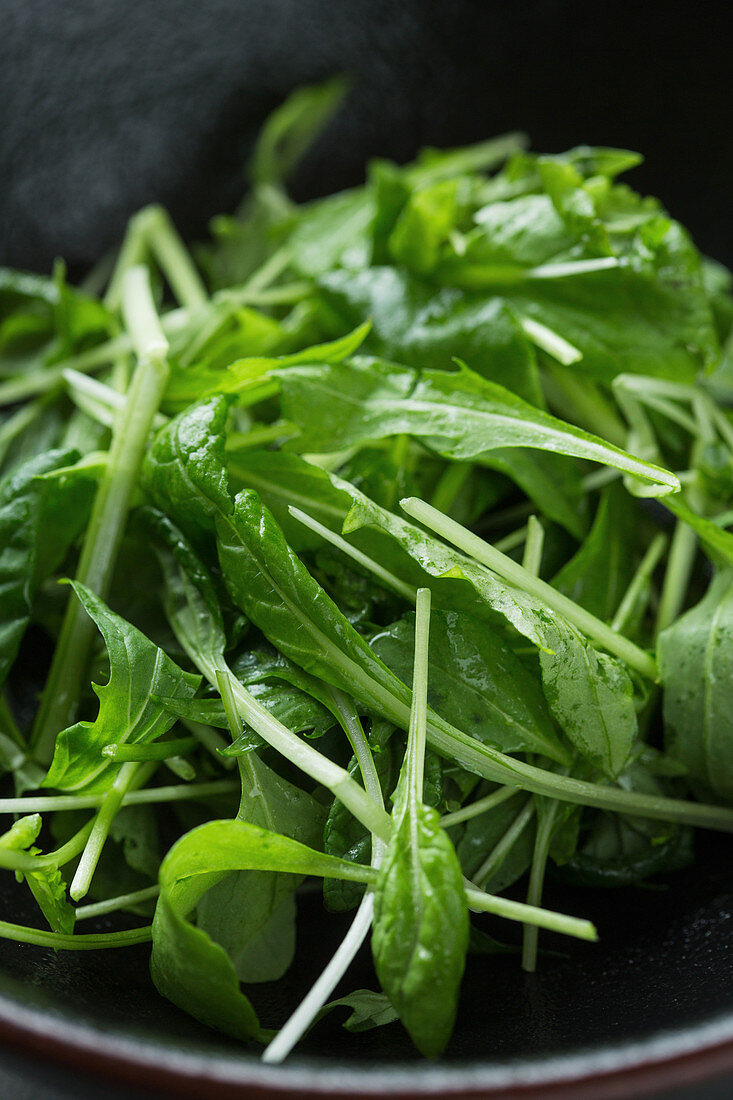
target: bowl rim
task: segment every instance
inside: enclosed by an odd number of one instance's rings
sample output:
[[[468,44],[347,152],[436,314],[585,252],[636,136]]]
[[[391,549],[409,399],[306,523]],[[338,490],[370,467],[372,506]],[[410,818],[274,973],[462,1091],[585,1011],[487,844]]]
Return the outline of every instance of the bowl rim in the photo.
[[[430,1097],[486,1097],[496,1100],[614,1100],[695,1084],[733,1072],[733,1014],[727,1013],[712,1021],[660,1033],[634,1043],[610,1044],[582,1052],[494,1063],[438,1064],[425,1063],[393,1064],[380,1067],[364,1062],[333,1065],[322,1059],[302,1059],[279,1066],[265,1065],[257,1059],[176,1047],[171,1042],[151,1041],[64,1017],[54,1009],[32,1008],[4,993],[0,995],[0,1045],[40,1057],[107,1082],[193,1097],[205,1095],[213,1100],[275,1100],[301,1096],[337,1100],[370,1100],[388,1095],[396,1100],[423,1100]]]

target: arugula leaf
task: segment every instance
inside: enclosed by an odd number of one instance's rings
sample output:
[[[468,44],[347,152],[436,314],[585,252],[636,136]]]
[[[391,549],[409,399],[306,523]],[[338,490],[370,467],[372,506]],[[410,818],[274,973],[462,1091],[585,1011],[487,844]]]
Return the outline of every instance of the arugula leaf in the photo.
[[[253,155],[248,166],[248,176],[255,185],[275,185],[284,182],[338,109],[348,89],[348,81],[342,76],[336,76],[321,83],[303,86],[292,92],[282,104],[269,115],[260,132]]]
[[[200,682],[200,677],[184,672],[160,649],[133,626],[115,614],[87,588],[75,582],[73,590],[101,632],[109,655],[110,675],[106,685],[93,685],[99,700],[99,712],[94,722],[82,721],[61,732],[57,737],[53,760],[42,786],[61,790],[93,792],[108,790],[119,768],[101,753],[106,744],[137,743],[155,740],[171,727],[176,719],[153,700],[152,696],[192,698]]]
[[[386,1025],[400,1019],[386,994],[364,989],[355,991],[326,1004],[318,1015],[319,1020],[335,1008],[344,1007],[350,1009],[351,1013],[343,1023],[344,1028],[353,1033],[358,1033]]]
[[[673,498],[664,502],[665,506],[679,519],[688,525],[700,538],[714,562],[726,567],[733,566],[733,535],[697,513],[679,498]]]
[[[45,867],[37,871],[30,871],[23,876],[52,931],[71,935],[74,929],[75,917],[75,909],[68,900],[66,883],[59,867]],[[30,848],[29,855],[40,854],[40,848]]]
[[[439,453],[458,461],[489,461],[493,450],[514,447],[534,448],[599,462],[630,474],[641,481],[645,495],[662,495],[677,490],[680,484],[674,474],[640,460],[603,441],[534,408],[504,388],[479,377],[463,365],[457,373],[438,371],[400,371],[394,364],[358,357],[347,365],[301,366],[280,373],[285,415],[302,430],[297,444],[304,450],[315,450],[320,439],[329,439],[331,448],[340,449],[394,434],[411,434]]]
[[[339,362],[354,353],[362,343],[370,328],[368,321],[355,327],[353,332],[327,343],[314,345],[300,351],[275,357],[256,356],[252,354],[257,348],[251,348],[248,357],[228,355],[223,366],[206,359],[187,368],[173,373],[166,390],[165,401],[168,408],[176,409],[217,394],[237,394],[241,403],[251,404],[271,395],[278,389],[271,377],[272,372],[305,363],[320,363]]]

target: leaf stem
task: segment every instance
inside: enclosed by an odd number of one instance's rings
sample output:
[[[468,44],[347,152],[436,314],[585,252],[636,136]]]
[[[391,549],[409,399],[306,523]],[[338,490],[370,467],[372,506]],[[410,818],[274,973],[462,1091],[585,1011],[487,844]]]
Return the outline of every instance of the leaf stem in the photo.
[[[548,800],[542,813],[538,813],[538,820],[527,894],[527,904],[536,907],[540,906],[545,872],[558,804],[555,800]],[[523,932],[522,967],[526,972],[535,972],[538,942],[538,927],[533,924],[525,924]]]
[[[544,543],[544,528],[537,516],[531,515],[528,521],[526,538],[522,562],[522,568],[534,576],[539,576]]]
[[[583,358],[583,353],[557,333],[541,323],[526,317],[520,317],[520,325],[523,331],[530,341],[560,363],[567,366],[579,361]]]
[[[487,894],[479,890],[467,889],[466,893],[469,906],[474,912],[487,912],[504,918],[521,922],[577,938],[594,942],[598,940],[597,932],[592,922],[588,920],[557,913],[496,895]]]
[[[457,811],[442,816],[440,822],[442,827],[447,828],[456,825],[487,812],[506,801],[517,793],[517,788],[512,786],[502,786],[485,797],[463,807]]]
[[[239,781],[234,779],[219,779],[193,784],[162,786],[130,791],[123,796],[123,805],[134,805],[160,803],[199,798],[206,798],[239,790]],[[89,794],[36,796],[0,799],[0,814],[5,813],[53,812],[71,810],[93,809],[101,806],[105,797],[105,793]]]
[[[105,915],[118,910],[131,908],[143,902],[157,898],[161,888],[156,884],[149,887],[76,908],[76,921],[90,919]]]
[[[75,935],[67,935],[60,933],[32,928],[26,926],[0,921],[0,937],[23,943],[52,948],[56,950],[74,950],[79,951],[118,948],[149,942],[152,937],[152,927],[148,925],[139,928],[115,932]]]
[[[416,607],[412,695],[406,754],[406,764],[409,781],[409,797],[416,803],[422,803],[424,782],[424,763],[427,740],[427,701],[429,638],[431,595],[430,590],[424,587],[417,590]]]
[[[145,229],[149,246],[175,295],[182,306],[192,310],[198,309],[207,304],[208,296],[205,287],[188,250],[183,243],[167,211],[161,206],[156,205],[148,207],[140,216],[146,216]]]
[[[373,916],[373,892],[367,891],[363,897],[347,933],[331,959],[305,997],[264,1051],[261,1061],[272,1064],[282,1062],[309,1028],[350,965],[370,930]],[[371,751],[355,709],[343,692],[336,689],[330,689],[357,758],[366,790],[378,805],[384,807],[383,796]],[[378,869],[385,849],[384,841],[373,835],[371,866]]]
[[[497,574],[540,600],[550,608],[559,613],[584,633],[646,677],[656,681],[658,676],[657,664],[650,655],[613,630],[605,623],[527,571],[523,567],[465,528],[417,498],[408,498],[401,501],[402,510]]]
[[[672,537],[656,620],[656,636],[676,620],[684,604],[691,572],[697,550],[697,537],[695,532],[684,520],[678,519]]]
[[[659,533],[649,545],[619,605],[610,628],[619,632],[623,632],[628,623],[645,584],[649,580],[667,548],[668,540],[666,535]]]
[[[352,559],[383,582],[387,586],[412,604],[416,597],[416,589],[401,580],[367,555],[353,546],[340,535],[334,532],[295,506],[288,506],[289,513],[297,520],[345,553]]]
[[[125,795],[129,789],[140,767],[135,761],[121,765],[112,787],[106,793],[97,814],[69,890],[72,899],[77,902],[87,893],[114,818],[121,807]]]
[[[327,787],[369,831],[386,841],[389,835],[391,819],[349,775],[347,771],[324,756],[285,727],[251,695],[229,670],[225,669],[218,672],[228,677],[239,715],[247,723],[269,744],[318,783]]]
[[[147,269],[136,266],[126,271],[123,282],[123,315],[139,360],[128,394],[116,421],[108,462],[98,487],[75,578],[102,598],[106,595],[127,519],[131,499],[148,436],[168,378],[167,343],[154,308]],[[31,746],[40,763],[50,763],[57,734],[72,722],[90,645],[96,628],[78,600],[72,596],[68,604],[31,738]]]
[[[475,883],[480,887],[485,888],[487,884],[500,868],[512,847],[520,837],[535,815],[535,800],[531,796],[525,803],[513,821],[473,876]]]
[[[168,761],[173,757],[184,755],[192,751],[198,746],[199,742],[196,737],[191,737],[139,744],[115,743],[105,746],[102,750],[102,755],[116,762]]]
[[[475,465],[469,462],[451,462],[441,474],[434,491],[431,500],[432,505],[440,511],[447,512],[451,509],[457,497],[470,477]]]

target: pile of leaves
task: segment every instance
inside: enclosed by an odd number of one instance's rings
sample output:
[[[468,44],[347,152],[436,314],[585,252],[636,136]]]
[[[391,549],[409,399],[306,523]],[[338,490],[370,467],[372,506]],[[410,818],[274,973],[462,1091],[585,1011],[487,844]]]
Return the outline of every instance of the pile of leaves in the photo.
[[[457,151],[425,151],[414,164],[372,163],[365,186],[302,205],[291,202],[285,184],[299,156],[336,107],[342,88],[337,82],[296,92],[266,124],[249,168],[249,192],[236,216],[215,219],[211,240],[190,254],[160,207],[134,216],[121,248],[74,288],[59,265],[51,278],[0,269],[0,769],[5,777],[0,865],[28,883],[44,928],[0,922],[0,935],[63,950],[118,947],[152,940],[151,975],[160,992],[201,1021],[241,1039],[267,1042],[265,1059],[281,1060],[320,1015],[369,932],[378,985],[329,1003],[349,1005],[353,1030],[401,1020],[421,1053],[435,1057],[449,1042],[469,947],[503,949],[481,931],[483,912],[523,924],[522,965],[536,967],[538,929],[593,939],[590,922],[541,907],[545,873],[596,887],[636,884],[691,862],[695,827],[733,831],[733,479],[733,302],[729,272],[701,256],[680,224],[616,178],[640,160],[629,152],[585,147],[547,158],[526,152],[517,134]],[[325,909],[356,913],[330,964],[289,1020],[259,1020],[241,984],[279,980],[294,960],[297,889],[308,875],[322,878]],[[128,913],[117,932],[76,930],[106,913]]]

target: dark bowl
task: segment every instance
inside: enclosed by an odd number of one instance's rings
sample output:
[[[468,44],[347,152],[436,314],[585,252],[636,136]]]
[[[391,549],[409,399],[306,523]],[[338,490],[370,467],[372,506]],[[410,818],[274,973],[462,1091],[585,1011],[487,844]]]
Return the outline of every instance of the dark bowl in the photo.
[[[633,179],[639,189],[658,193],[709,253],[726,262],[733,260],[733,220],[729,214],[733,151],[729,138],[731,90],[724,7],[709,2],[698,14],[672,6],[609,2],[592,6],[545,0],[508,5],[476,0],[270,0],[195,0],[75,0],[74,5],[3,0],[0,75],[4,118],[0,141],[0,261],[45,271],[58,253],[79,273],[120,238],[126,217],[149,200],[163,201],[189,236],[202,233],[209,215],[235,206],[242,186],[242,164],[262,118],[291,88],[341,70],[353,74],[355,84],[345,107],[304,163],[294,184],[300,198],[359,182],[369,155],[406,159],[423,144],[456,144],[518,127],[530,131],[535,147],[553,151],[582,142],[639,148],[649,158]],[[151,1095],[167,1090],[182,1096],[368,1096],[617,1097],[694,1085],[733,1070],[733,840],[700,834],[695,867],[645,889],[591,892],[550,884],[546,902],[596,920],[600,945],[570,944],[548,935],[537,975],[523,975],[514,957],[474,957],[467,973],[455,1037],[440,1063],[417,1060],[399,1025],[351,1037],[336,1016],[321,1022],[284,1068],[261,1066],[256,1053],[204,1029],[157,996],[148,978],[146,949],[80,954],[52,952],[0,940],[0,1084],[3,1095],[38,1100],[55,1097]],[[277,988],[254,987],[251,994],[266,1026],[281,1023],[329,956],[319,894],[302,894],[298,960]],[[26,897],[7,875],[1,886],[1,917],[18,921],[34,919]],[[375,985],[367,952],[361,952],[344,988]]]

